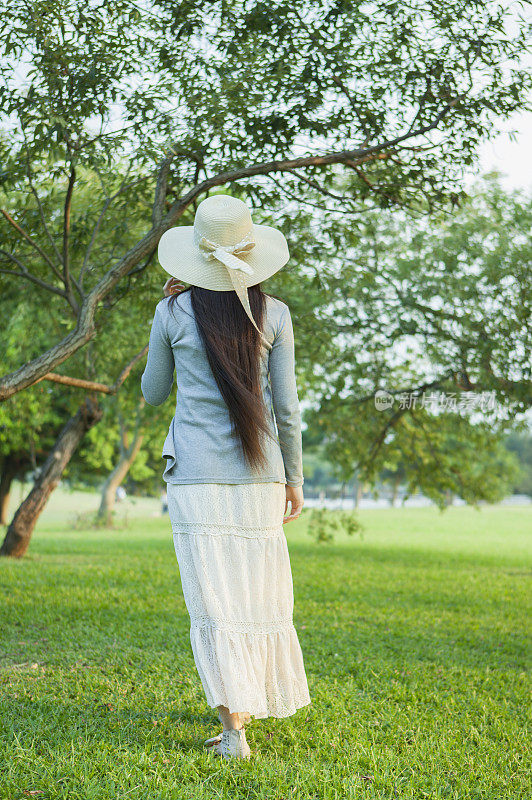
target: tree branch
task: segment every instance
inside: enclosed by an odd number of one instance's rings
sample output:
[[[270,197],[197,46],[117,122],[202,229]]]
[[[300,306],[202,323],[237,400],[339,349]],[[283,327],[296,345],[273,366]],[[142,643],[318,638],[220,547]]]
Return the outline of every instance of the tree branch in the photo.
[[[253,165],[249,167],[220,173],[207,179],[193,188],[185,195],[173,204],[163,222],[164,230],[168,229],[194,199],[211,188],[245,178],[257,175],[265,175],[275,171],[285,172],[302,167],[323,166],[351,162],[358,165],[364,163],[370,155],[392,148],[401,142],[418,136],[433,130],[457,102],[458,98],[445,105],[432,122],[413,131],[382,142],[371,147],[340,151],[318,156],[305,156],[293,159],[279,160]]]
[[[409,207],[408,203],[402,203],[394,197],[383,190],[374,184],[368,179],[363,170],[359,169],[358,165],[353,162],[347,165],[352,167],[361,181],[373,192],[384,197],[400,207]]]
[[[24,140],[26,145],[26,168],[30,189],[36,201],[39,212],[41,223],[49,241],[55,253],[58,263],[61,263],[61,259],[59,251],[47,224],[46,219],[40,198],[33,181],[33,175],[28,150],[28,145],[25,131],[22,126],[22,131],[24,136]],[[61,272],[54,266],[54,271],[57,277],[61,278]]]
[[[162,162],[158,174],[154,197],[152,212],[152,224],[154,228],[160,225],[163,217],[164,206],[166,195],[169,171],[175,154],[172,151]]]
[[[35,383],[37,383],[43,380],[48,380],[52,382],[72,387],[84,389],[88,391],[97,392],[110,395],[115,393],[111,391],[111,386],[99,382],[82,379],[51,372],[49,372]]]
[[[134,367],[148,352],[148,345],[146,345],[129,363],[122,371],[112,387],[114,389],[115,393],[125,381]]]
[[[70,222],[72,199],[76,173],[74,166],[71,168],[65,200],[63,219],[63,249],[62,254],[63,276],[63,280],[68,301],[77,315],[79,314],[79,307],[73,295],[72,288],[72,284],[69,266],[69,250]],[[77,290],[81,292],[78,285]]]
[[[111,385],[105,384],[51,372],[46,374],[36,382],[40,382],[40,380],[48,380],[57,383],[77,388],[82,388],[88,391],[98,392],[109,395],[115,395],[127,378],[134,367],[148,352],[148,345],[146,345],[129,363],[122,371],[115,382]]]
[[[83,291],[83,285],[85,274],[89,261],[90,256],[103,220],[108,209],[113,201],[124,192],[151,177],[152,173],[132,181],[126,185],[125,182],[127,174],[119,188],[113,195],[107,196],[103,207],[93,229],[91,236],[78,277],[78,280],[81,291]]]
[[[23,278],[32,282],[44,289],[67,299],[64,291],[44,281],[31,273],[20,259],[7,251],[0,249],[0,254],[3,255],[15,263],[20,268],[21,272],[0,268],[0,273]]]
[[[123,416],[119,408],[117,411],[117,417],[119,425],[120,433],[119,440],[118,440],[120,455],[123,460],[127,457],[128,443],[128,433]]]
[[[454,99],[442,109],[432,122],[411,133],[404,134],[365,149],[359,148],[334,152],[319,156],[309,156],[261,163],[220,173],[205,180],[191,189],[173,204],[159,225],[155,226],[106,273],[83,301],[76,328],[61,341],[47,351],[12,373],[5,375],[0,381],[0,401],[9,398],[19,391],[31,385],[67,359],[95,335],[94,317],[99,303],[131,269],[156,248],[163,233],[175,224],[194,200],[212,188],[257,175],[262,175],[310,166],[324,166],[352,161],[361,164],[370,155],[392,147],[408,138],[413,138],[437,127],[440,121],[458,101]]]
[[[6,210],[0,208],[0,212],[8,222],[24,239],[30,243],[32,247],[36,250],[56,274],[58,274],[57,269],[47,254],[40,246],[11,216]]]
[[[345,195],[339,195],[328,190],[321,186],[315,181],[301,174],[295,170],[288,170],[300,180],[312,187],[325,196],[331,197],[333,199],[345,201],[345,200],[349,201],[354,199]],[[390,153],[377,153],[357,162],[357,164],[369,161],[380,160],[390,158],[392,154]],[[345,164],[353,168],[358,172],[358,167],[354,162],[346,161]]]
[[[370,447],[367,459],[358,462],[355,468],[360,469],[363,465],[367,468],[372,465],[383,444],[387,434],[405,414],[412,410],[407,406],[403,407],[399,406],[394,412],[380,431]],[[420,396],[428,389],[440,388],[442,384],[452,376],[450,373],[432,381],[419,386],[414,389],[410,389],[409,394],[416,397]],[[390,392],[394,395],[399,392]]]
[[[66,299],[65,292],[43,281],[26,270],[19,272],[11,270],[0,268],[0,273],[25,279],[52,293],[56,294]],[[11,254],[1,251],[0,252],[8,256]]]

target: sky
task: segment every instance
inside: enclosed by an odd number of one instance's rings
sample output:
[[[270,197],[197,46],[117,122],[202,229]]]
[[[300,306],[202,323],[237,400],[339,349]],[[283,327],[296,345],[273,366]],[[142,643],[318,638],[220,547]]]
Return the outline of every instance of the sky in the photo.
[[[504,124],[504,132],[482,145],[479,150],[480,161],[478,167],[478,172],[484,172],[496,168],[504,175],[503,184],[507,189],[532,189],[532,112],[524,112],[512,116],[510,120]],[[516,130],[516,140],[512,141],[507,132],[512,130]]]

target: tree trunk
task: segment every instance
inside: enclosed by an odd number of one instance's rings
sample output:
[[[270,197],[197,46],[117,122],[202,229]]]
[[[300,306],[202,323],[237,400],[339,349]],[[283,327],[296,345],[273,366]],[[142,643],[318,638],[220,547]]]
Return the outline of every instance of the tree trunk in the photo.
[[[355,508],[359,508],[363,493],[363,483],[359,482],[357,482],[354,500],[354,504]]]
[[[97,515],[98,519],[102,519],[109,520],[115,505],[116,491],[127,475],[139,452],[143,441],[143,434],[138,434],[135,438],[130,448],[121,454],[120,460],[108,477],[103,487],[102,492],[100,507]]]
[[[392,489],[391,506],[395,507],[397,503],[399,489],[400,483],[400,477],[398,476],[393,479]]]
[[[8,507],[12,482],[17,472],[18,463],[12,455],[7,455],[4,459],[2,466],[2,470],[0,478],[0,524],[4,525],[8,525]]]
[[[23,556],[27,550],[35,525],[51,494],[56,487],[66,467],[87,431],[95,425],[102,417],[102,412],[96,400],[87,398],[74,416],[70,418],[60,433],[31,491],[18,508],[8,529],[0,551],[0,555],[18,557]]]

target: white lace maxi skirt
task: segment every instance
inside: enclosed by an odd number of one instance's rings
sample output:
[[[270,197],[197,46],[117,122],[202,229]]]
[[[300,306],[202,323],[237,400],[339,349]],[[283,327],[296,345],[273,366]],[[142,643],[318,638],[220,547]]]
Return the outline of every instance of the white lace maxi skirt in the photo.
[[[293,587],[290,560],[282,521],[285,507],[285,485],[278,482],[249,484],[167,484],[168,508],[185,601],[190,617],[190,637],[195,663],[210,707],[225,705],[231,712],[248,712],[257,718],[290,716],[299,708],[311,703],[300,643],[293,622]]]

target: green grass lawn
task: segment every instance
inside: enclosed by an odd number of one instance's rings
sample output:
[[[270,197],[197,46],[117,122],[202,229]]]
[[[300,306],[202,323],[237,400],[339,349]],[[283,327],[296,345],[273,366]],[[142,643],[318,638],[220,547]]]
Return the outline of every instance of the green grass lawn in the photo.
[[[168,520],[157,516],[158,502],[142,501],[128,506],[129,524],[112,531],[73,530],[74,513],[94,505],[95,497],[57,492],[41,522],[25,560],[0,560],[2,616],[0,797],[15,800],[26,797],[79,799],[266,798],[270,800],[349,798],[441,798],[501,800],[532,797],[529,740],[530,698],[528,632],[531,564],[529,508],[452,508],[443,514],[433,509],[404,509],[360,512],[364,535],[337,539],[333,545],[316,545],[306,533],[304,519],[286,526],[295,588],[295,620],[304,656],[312,703],[286,720],[256,720],[248,727],[248,740],[254,753],[250,762],[223,762],[202,751],[202,741],[220,728],[216,712],[207,706],[191,654],[188,622]]]

